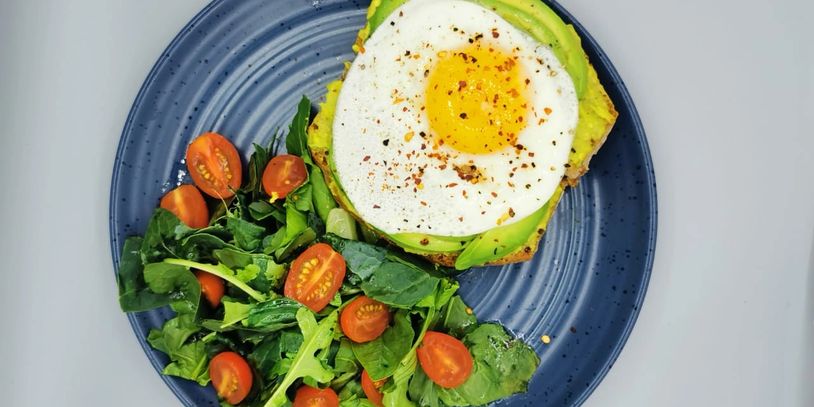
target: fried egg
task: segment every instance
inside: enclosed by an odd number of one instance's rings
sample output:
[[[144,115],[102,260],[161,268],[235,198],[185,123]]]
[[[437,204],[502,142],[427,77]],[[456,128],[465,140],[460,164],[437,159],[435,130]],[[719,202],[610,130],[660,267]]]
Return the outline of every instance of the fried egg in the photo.
[[[539,43],[492,11],[477,4],[454,0],[413,0],[395,10],[367,40],[350,67],[339,94],[332,132],[332,159],[340,185],[358,214],[369,224],[387,234],[420,233],[442,236],[470,236],[521,220],[544,206],[563,178],[578,118],[578,101],[571,78],[548,46]]]

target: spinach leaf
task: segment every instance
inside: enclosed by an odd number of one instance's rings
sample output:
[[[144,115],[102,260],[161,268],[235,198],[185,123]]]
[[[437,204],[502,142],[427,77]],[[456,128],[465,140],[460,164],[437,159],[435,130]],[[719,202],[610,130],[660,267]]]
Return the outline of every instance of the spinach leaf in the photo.
[[[280,335],[267,337],[259,344],[255,348],[248,356],[249,359],[266,380],[272,380],[281,375],[284,375],[287,370],[291,360],[296,354],[303,341],[303,337],[301,333],[297,331],[286,330],[281,332]]]
[[[289,128],[289,132],[286,138],[286,148],[289,154],[300,156],[307,164],[313,164],[307,146],[307,128],[310,117],[311,104],[308,98],[303,96],[297,107],[297,111]]]
[[[157,294],[165,294],[171,299],[170,306],[178,313],[189,313],[193,315],[197,313],[198,307],[200,302],[201,288],[197,278],[187,268],[176,265],[165,263],[152,263],[146,265],[144,269],[144,278],[147,285],[151,291]]]
[[[130,237],[124,243],[118,269],[117,279],[119,290],[119,302],[121,309],[125,312],[133,312],[144,311],[167,305],[172,301],[168,295],[155,293],[147,288],[146,284],[143,277],[143,269],[141,261],[140,249],[142,245],[142,237]]]
[[[190,234],[193,230],[185,225],[172,213],[162,208],[157,208],[154,212],[149,222],[142,242],[141,253],[143,264],[152,263],[167,257],[180,257],[180,254],[176,254],[180,248],[177,241],[184,236]]]
[[[285,222],[285,214],[283,210],[263,200],[259,200],[251,203],[248,207],[249,214],[255,221],[261,221],[271,217],[281,223]]]
[[[254,199],[260,199],[263,193],[262,188],[262,176],[270,157],[269,151],[257,144],[253,144],[254,152],[251,156],[248,165],[248,182],[240,191],[251,194]],[[274,140],[273,139],[272,144],[273,146]]]
[[[344,240],[332,240],[327,234],[326,239],[345,259],[348,270],[362,280],[367,280],[385,261],[387,250],[383,248],[365,243],[356,241]]]
[[[336,207],[336,203],[327,185],[320,169],[316,166],[312,166],[309,178],[313,190],[312,191],[313,204],[316,211],[322,220],[327,224],[327,218],[330,210]]]
[[[147,338],[152,347],[168,355],[171,361],[163,370],[163,374],[176,376],[195,381],[204,387],[210,381],[207,367],[209,359],[206,352],[205,345],[202,341],[195,341],[187,343],[188,339],[201,329],[196,325],[193,314],[181,314],[167,321],[160,330],[152,329]]]
[[[470,308],[464,303],[460,296],[454,296],[449,302],[442,312],[443,318],[440,322],[444,330],[454,337],[461,338],[477,327],[477,319]]]
[[[352,345],[348,339],[343,337],[340,340],[338,348],[336,353],[333,357],[333,370],[336,376],[329,385],[336,390],[347,388],[349,383],[357,376],[359,370],[356,358],[353,352]]]
[[[211,255],[213,250],[225,248],[237,248],[231,244],[225,242],[221,237],[208,233],[196,233],[186,237],[180,241],[181,251],[176,253],[189,260],[194,260],[198,261],[202,260],[211,259]],[[227,239],[231,240],[231,236]]]
[[[440,279],[401,263],[393,262],[386,262],[379,266],[371,275],[367,281],[363,281],[360,286],[367,296],[394,307],[399,308],[410,309],[423,299],[434,293],[439,283]]]
[[[352,348],[353,344],[348,339],[344,337],[340,339],[340,345],[334,360],[334,371],[337,373],[357,373],[358,371],[357,359]]]
[[[277,386],[264,407],[280,407],[290,403],[286,395],[289,387],[299,378],[308,378],[319,383],[328,383],[334,376],[333,372],[326,368],[315,354],[326,350],[331,344],[334,330],[337,324],[338,314],[334,311],[318,323],[311,311],[304,307],[299,309],[296,315],[299,327],[303,335],[303,341],[296,355],[291,361],[290,367],[282,380]]]
[[[408,311],[399,311],[394,316],[394,324],[385,330],[383,334],[371,342],[352,344],[353,353],[373,380],[380,380],[391,376],[398,367],[403,358],[410,352],[415,334],[412,327]]]
[[[246,327],[264,332],[271,332],[290,327],[296,325],[298,312],[303,306],[299,303],[293,300],[283,297],[256,304],[250,309],[246,320],[244,324]]]
[[[260,247],[265,233],[265,228],[243,219],[234,215],[227,215],[226,227],[233,233],[235,242],[238,247],[247,251],[253,251]]]
[[[500,325],[488,323],[481,325],[465,336],[463,341],[469,349],[474,361],[473,371],[469,378],[461,385],[452,389],[437,388],[440,400],[449,406],[464,405],[482,405],[518,393],[526,391],[528,383],[535,371],[540,361],[534,350],[520,340],[511,337]]]
[[[293,252],[304,246],[309,244],[315,240],[317,235],[313,229],[309,227],[306,229],[290,242],[279,248],[274,251],[275,258],[279,261],[284,261],[290,257]]]

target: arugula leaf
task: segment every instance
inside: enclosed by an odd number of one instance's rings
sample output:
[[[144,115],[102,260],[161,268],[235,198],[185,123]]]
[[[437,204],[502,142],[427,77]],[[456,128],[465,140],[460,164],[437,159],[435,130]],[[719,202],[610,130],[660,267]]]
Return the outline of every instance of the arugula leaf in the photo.
[[[307,146],[307,128],[310,117],[311,108],[311,104],[308,98],[303,96],[297,107],[297,111],[289,128],[289,132],[286,138],[286,148],[289,154],[300,156],[307,164],[313,164]]]
[[[224,310],[224,316],[219,328],[221,329],[225,329],[245,320],[248,316],[253,307],[252,305],[233,301],[229,301],[223,300]]]
[[[520,340],[511,337],[501,325],[489,323],[482,324],[464,337],[463,342],[469,349],[474,361],[473,371],[469,378],[461,385],[452,389],[437,388],[440,400],[450,406],[475,405],[483,405],[527,390],[527,386],[540,361],[534,350]]]
[[[308,227],[305,214],[301,212],[292,204],[287,203],[285,204],[286,214],[286,227],[285,238],[282,243],[285,244],[292,241]]]
[[[407,355],[402,360],[393,374],[392,380],[385,384],[383,391],[383,406],[388,407],[407,407],[416,405],[408,397],[409,380],[413,375],[416,370],[417,364],[416,352],[412,348]]]
[[[442,312],[443,318],[440,322],[445,331],[454,337],[461,338],[477,327],[477,319],[470,308],[464,303],[460,296],[455,295],[449,302]]]
[[[167,305],[172,301],[168,295],[154,293],[148,289],[143,277],[143,269],[141,261],[140,249],[142,245],[142,237],[130,237],[125,242],[123,246],[117,275],[117,279],[119,290],[119,302],[121,309],[125,312],[133,312],[144,311]]]
[[[157,294],[166,294],[171,300],[170,304],[173,310],[179,313],[185,313],[196,314],[199,306],[201,293],[201,287],[195,275],[186,268],[176,265],[165,263],[152,263],[145,266],[144,271],[144,278],[147,285],[151,291]]]
[[[206,352],[205,345],[202,341],[195,341],[191,343],[186,343],[188,339],[200,329],[195,323],[193,314],[181,314],[167,321],[160,330],[154,329],[149,333],[147,340],[154,348],[168,355],[171,361],[163,370],[163,374],[176,376],[195,381],[203,386],[207,385],[210,379],[207,367],[209,359]]]
[[[367,296],[394,307],[407,309],[411,308],[424,298],[434,293],[440,279],[400,263],[392,262],[386,262],[379,266],[372,274],[367,281],[363,281],[360,286]]]
[[[306,212],[313,211],[312,192],[312,185],[306,180],[305,182],[289,194],[286,198],[286,205],[293,205],[299,212]]]
[[[410,399],[415,401],[420,407],[439,407],[443,405],[438,398],[437,386],[432,382],[421,368],[417,368],[409,384],[408,393]]]
[[[165,259],[164,263],[173,265],[182,266],[189,269],[195,269],[209,273],[221,278],[243,291],[258,302],[262,302],[266,300],[266,296],[250,287],[245,283],[237,278],[235,271],[222,264],[217,264],[217,265],[201,263],[180,259]]]
[[[342,407],[377,407],[372,402],[365,398],[353,398],[355,399],[341,400],[339,406]]]
[[[243,219],[234,215],[227,215],[226,227],[233,233],[235,242],[238,247],[247,251],[254,251],[261,245],[265,232],[265,228]]]
[[[373,380],[380,380],[391,376],[398,367],[403,358],[410,352],[412,346],[415,333],[412,327],[408,311],[398,311],[394,316],[394,324],[385,330],[383,334],[374,340],[364,343],[352,343],[353,353]]]
[[[253,288],[261,292],[268,292],[275,288],[279,288],[284,279],[286,270],[284,266],[275,262],[270,256],[258,253],[250,253],[234,248],[223,248],[225,249],[214,250],[213,255],[215,259],[232,269],[238,270],[238,278],[247,283]],[[249,278],[255,271],[259,272],[255,277]]]
[[[318,323],[311,311],[303,307],[298,310],[296,317],[303,336],[303,342],[296,355],[291,362],[290,368],[269,399],[264,406],[269,407],[281,407],[290,402],[287,398],[286,393],[289,387],[299,378],[309,378],[319,383],[327,383],[334,377],[334,373],[325,367],[315,354],[325,350],[330,346],[333,336],[333,332],[337,324],[338,314],[334,311]]]

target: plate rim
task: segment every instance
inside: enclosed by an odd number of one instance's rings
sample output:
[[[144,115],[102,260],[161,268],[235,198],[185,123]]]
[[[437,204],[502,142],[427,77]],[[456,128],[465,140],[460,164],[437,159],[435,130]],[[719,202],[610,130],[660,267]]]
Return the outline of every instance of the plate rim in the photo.
[[[556,0],[538,0],[549,6],[577,30],[582,41],[591,44],[598,58],[607,70],[608,75],[620,90],[621,103],[629,109],[635,134],[644,163],[647,197],[650,202],[648,214],[647,237],[648,249],[644,257],[644,264],[640,289],[635,297],[635,306],[608,358],[594,377],[590,384],[571,405],[580,406],[589,398],[603,381],[617,360],[628,341],[643,307],[654,265],[658,230],[658,210],[657,185],[653,160],[643,124],[633,99],[617,69],[603,49],[596,40],[582,24]],[[127,135],[131,132],[137,108],[144,100],[148,89],[167,62],[168,57],[197,23],[208,15],[211,10],[227,0],[213,0],[196,13],[179,31],[162,51],[160,55],[141,84],[128,113],[119,139],[112,170],[108,206],[110,246],[114,278],[118,279],[118,267],[120,260],[119,248],[120,244],[114,228],[113,216],[118,205],[114,195],[119,183],[119,170],[122,156],[127,146]],[[146,339],[139,336],[138,319],[139,312],[125,313],[135,337],[150,363],[178,400],[188,407],[194,405],[193,401],[180,389],[176,378],[162,374],[164,365],[153,353]]]

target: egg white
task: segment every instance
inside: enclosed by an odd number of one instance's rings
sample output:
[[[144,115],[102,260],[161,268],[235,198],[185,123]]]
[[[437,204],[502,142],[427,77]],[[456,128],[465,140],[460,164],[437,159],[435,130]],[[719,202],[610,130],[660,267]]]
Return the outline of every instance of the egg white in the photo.
[[[516,28],[489,9],[465,1],[453,0],[413,0],[394,11],[364,44],[364,50],[352,63],[339,94],[332,132],[332,157],[339,183],[357,212],[366,222],[385,233],[424,233],[443,236],[469,236],[518,221],[542,207],[552,195],[563,177],[578,118],[578,101],[572,80],[550,49]],[[434,150],[429,136],[431,132],[425,112],[421,110],[427,81],[425,72],[439,59],[439,53],[465,48],[475,33],[487,33],[485,40],[515,54],[531,80],[527,95],[536,117],[545,118],[544,123],[533,116],[516,138],[523,151],[510,147],[488,154],[462,153],[444,145]],[[462,179],[455,166],[475,165],[484,176],[476,184]],[[436,155],[440,152],[451,157],[447,166],[441,166]],[[488,34],[494,29],[501,33],[497,39]],[[547,106],[551,113],[543,116]]]

